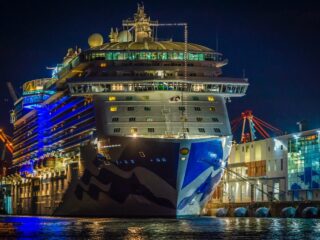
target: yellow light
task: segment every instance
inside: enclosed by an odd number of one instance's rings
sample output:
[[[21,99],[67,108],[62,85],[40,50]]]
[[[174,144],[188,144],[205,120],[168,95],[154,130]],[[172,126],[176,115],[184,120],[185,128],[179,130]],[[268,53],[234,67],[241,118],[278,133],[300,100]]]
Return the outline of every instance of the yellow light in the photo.
[[[187,155],[189,153],[189,149],[187,148],[184,148],[180,149],[180,154],[183,155]]]
[[[209,107],[210,111],[214,112],[215,111],[215,107],[210,107],[210,109]]]
[[[116,99],[116,97],[114,96],[109,96],[108,100],[109,98],[109,101],[115,101]]]
[[[117,111],[117,107],[115,106],[111,106],[110,108],[110,112],[116,112]]]
[[[107,67],[107,64],[106,63],[102,63],[101,62],[100,67],[103,68]]]
[[[136,134],[137,132],[137,128],[131,128],[131,132],[132,134]]]
[[[213,96],[208,96],[208,101],[213,102],[215,100]]]

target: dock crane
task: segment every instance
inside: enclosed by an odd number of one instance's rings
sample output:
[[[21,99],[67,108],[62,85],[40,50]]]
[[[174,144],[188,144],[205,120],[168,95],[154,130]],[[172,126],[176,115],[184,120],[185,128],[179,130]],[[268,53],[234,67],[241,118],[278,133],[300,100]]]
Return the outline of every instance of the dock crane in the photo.
[[[13,152],[13,145],[11,141],[9,136],[5,134],[3,130],[1,128],[0,131],[0,139],[4,144],[4,148],[2,152],[1,159],[3,162],[5,159],[6,151],[8,150],[10,153],[11,155]]]
[[[240,117],[237,118],[232,121],[231,124],[233,135],[236,131],[242,122],[241,143],[252,142],[250,141],[255,141],[257,138],[256,132],[257,132],[264,138],[270,138],[270,134],[266,131],[268,130],[276,134],[277,135],[283,135],[283,132],[279,129],[264,121],[254,115],[253,114],[252,110],[247,110],[243,112],[242,112]],[[248,124],[249,132],[246,132],[246,128],[248,122]]]

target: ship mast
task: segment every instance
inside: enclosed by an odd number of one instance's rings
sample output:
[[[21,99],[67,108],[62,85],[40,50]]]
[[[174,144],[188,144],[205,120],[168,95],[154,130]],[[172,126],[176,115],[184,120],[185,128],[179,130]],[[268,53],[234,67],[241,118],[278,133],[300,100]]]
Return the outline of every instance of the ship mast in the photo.
[[[188,79],[188,24],[184,22],[176,23],[160,23],[157,21],[153,21],[148,17],[144,11],[144,6],[139,4],[138,3],[137,11],[134,15],[134,19],[123,20],[122,24],[124,28],[128,29],[128,32],[134,31],[134,37],[135,42],[154,41],[153,31],[151,27],[184,27],[184,78],[186,82]],[[182,112],[182,129],[183,137],[186,138],[187,131],[185,126],[186,116],[186,111],[184,101],[184,96],[183,92],[184,88],[184,83],[181,87],[181,103],[184,108]]]

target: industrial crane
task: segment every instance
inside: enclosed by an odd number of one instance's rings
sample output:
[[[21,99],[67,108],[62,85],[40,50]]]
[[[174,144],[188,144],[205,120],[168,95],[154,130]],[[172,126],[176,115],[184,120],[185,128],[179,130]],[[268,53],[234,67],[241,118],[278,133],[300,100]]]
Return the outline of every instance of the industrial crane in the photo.
[[[6,135],[2,129],[0,129],[0,141],[2,141],[3,142],[5,147],[4,148],[2,153],[1,160],[4,160],[5,158],[5,156],[7,149],[12,155],[13,151],[13,145],[11,141],[9,136]]]
[[[244,143],[254,141],[257,137],[256,132],[257,132],[264,138],[270,138],[270,134],[266,131],[268,130],[276,134],[277,135],[282,135],[283,133],[281,130],[253,115],[252,110],[247,110],[243,112],[242,112],[241,116],[235,119],[231,122],[232,132],[235,133],[242,122],[241,143]],[[249,133],[247,132],[246,134],[246,123],[248,123],[249,127]]]

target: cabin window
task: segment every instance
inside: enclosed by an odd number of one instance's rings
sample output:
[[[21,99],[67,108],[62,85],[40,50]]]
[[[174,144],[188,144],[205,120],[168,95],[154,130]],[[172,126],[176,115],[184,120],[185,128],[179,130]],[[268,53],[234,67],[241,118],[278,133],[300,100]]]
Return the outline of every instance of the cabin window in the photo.
[[[114,133],[119,133],[120,132],[120,128],[114,128]]]
[[[131,133],[133,134],[138,132],[138,129],[136,128],[131,128]]]
[[[110,112],[116,112],[117,111],[117,107],[115,106],[111,106],[110,108]]]
[[[155,131],[155,129],[153,128],[148,128],[148,132],[150,133],[154,133]]]
[[[214,100],[215,100],[213,96],[208,96],[208,101],[210,102],[214,102]]]
[[[203,128],[198,128],[198,131],[201,133],[205,133],[205,129]]]
[[[214,132],[217,133],[221,133],[221,132],[220,128],[214,128]]]

